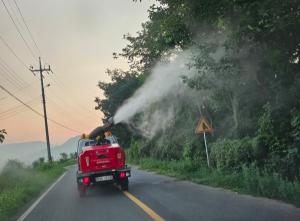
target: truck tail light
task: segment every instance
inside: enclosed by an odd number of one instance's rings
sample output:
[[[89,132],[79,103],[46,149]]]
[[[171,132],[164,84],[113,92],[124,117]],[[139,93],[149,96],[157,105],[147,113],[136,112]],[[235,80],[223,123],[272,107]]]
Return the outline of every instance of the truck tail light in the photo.
[[[119,174],[120,178],[125,178],[126,177],[126,173],[124,172],[122,172]]]
[[[83,180],[84,185],[85,184],[89,184],[90,180],[89,177],[84,177]]]

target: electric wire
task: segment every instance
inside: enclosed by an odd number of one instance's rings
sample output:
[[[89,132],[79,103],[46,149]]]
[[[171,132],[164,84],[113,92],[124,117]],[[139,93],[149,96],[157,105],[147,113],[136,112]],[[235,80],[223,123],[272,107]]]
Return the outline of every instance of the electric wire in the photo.
[[[17,25],[20,29],[21,31],[23,28],[23,23],[21,22],[19,17],[18,14],[16,7],[14,6],[11,0],[3,0],[6,1],[7,5],[6,3],[8,10],[9,10]]]
[[[37,83],[39,83],[38,80],[33,80],[33,81],[29,83],[25,86],[20,89],[15,91],[16,94],[18,94],[25,91],[32,86]],[[3,101],[7,99],[9,96],[3,96],[5,97],[1,97],[0,100],[1,102],[2,100],[1,104],[3,104]]]
[[[39,116],[44,118],[44,115],[39,112],[23,101],[17,97],[3,86],[3,85],[0,84],[0,89],[2,89],[4,91],[16,100],[22,104],[30,110]],[[49,121],[61,127],[73,132],[80,133],[79,131],[71,128],[67,126],[62,124],[57,121],[50,118],[48,118]]]
[[[0,65],[8,74],[13,81],[21,87],[19,88],[25,87],[23,86],[27,85],[27,82],[26,82],[21,78],[17,74],[5,61],[0,58]]]
[[[4,79],[15,88],[20,89],[22,86],[16,82],[14,80],[8,73],[7,75],[7,70],[6,72],[5,68],[2,67],[1,62],[0,65],[0,70],[2,74],[3,75],[1,75],[3,79]]]
[[[1,116],[0,119],[1,120],[6,120],[19,115],[20,114],[26,112],[24,111],[28,111],[28,110],[27,108],[23,106],[20,110],[13,112],[10,113],[5,116]],[[34,106],[36,105],[31,104]],[[38,104],[37,102],[36,106]]]
[[[28,43],[25,39],[21,31],[16,23],[16,20],[21,28],[22,26],[17,18],[15,20],[12,14],[14,11],[11,6],[10,2],[8,2],[10,7],[11,13],[9,10],[7,6],[4,1],[5,0],[1,0],[5,8],[5,9],[9,16],[15,27],[25,44],[27,48],[31,53],[31,54],[35,60],[35,56]],[[37,50],[41,55],[41,51],[35,39],[34,38],[32,33],[27,23],[19,6],[16,0],[13,0],[16,7],[20,15],[29,35]],[[14,55],[21,64],[27,69],[25,62],[23,62],[20,58],[4,39],[0,36],[2,41],[6,46]],[[79,132],[77,131],[72,129],[54,120],[48,118],[49,120],[58,125],[66,128],[75,132]],[[86,115],[86,110],[91,111],[90,109],[81,106],[78,101],[78,105],[71,103],[77,107],[77,108],[80,107],[84,112]],[[63,84],[59,82],[54,80],[63,90],[65,92]],[[63,99],[59,99],[65,104],[67,103]],[[74,111],[74,108],[72,108],[72,111]],[[73,99],[71,100],[74,100],[74,96]],[[6,97],[2,98],[5,99],[5,98]]]
[[[70,100],[74,101],[77,103],[75,104],[73,103],[71,104],[75,106],[72,108],[76,107],[79,112],[79,108],[80,108],[82,112],[86,115],[87,111],[89,112],[92,110],[90,109],[89,109],[81,105],[79,101],[73,96],[72,95],[65,92],[65,90],[66,86],[64,85],[62,81],[60,81],[57,77],[55,78],[51,76],[53,75],[50,75],[50,77],[63,92],[64,90],[64,95],[70,98]],[[70,103],[66,100],[62,99],[64,98],[58,98],[61,100],[65,103],[66,103],[71,107]],[[52,73],[54,73],[53,71]]]
[[[31,31],[23,15],[23,14],[20,9],[19,5],[18,5],[16,0],[13,0],[15,5],[18,10],[19,13],[26,28],[29,34],[29,35],[33,42],[35,46],[39,53],[40,55],[41,53],[41,51],[37,44],[36,40],[35,40]]]
[[[14,18],[13,18],[11,13],[8,9],[4,1],[5,0],[1,0],[6,11],[14,25],[14,26],[22,39],[25,45],[34,59],[35,60],[37,60],[36,56],[30,47],[28,43],[24,37],[16,23]]]
[[[6,42],[4,38],[0,35],[0,38],[3,43],[9,50],[16,58],[26,69],[28,69],[27,65],[25,63],[15,52],[10,45]]]
[[[48,96],[48,100],[58,108],[55,109],[59,109],[62,114],[64,114],[64,116],[67,116],[73,119],[73,121],[78,121],[76,122],[81,124],[79,125],[83,125],[87,127],[90,127],[90,125],[87,125],[84,121],[80,120],[82,118],[78,118],[74,112],[70,112],[64,107],[60,105],[53,99],[49,97]]]
[[[0,57],[0,69],[2,73],[1,77],[11,84],[14,88],[17,88],[14,91],[15,93],[24,92],[30,97],[32,97],[33,96],[27,93],[30,91],[26,90],[36,82],[36,80],[29,82],[27,81],[16,72],[5,60]],[[0,100],[3,106],[3,100],[4,100],[9,97],[5,97]]]
[[[68,101],[69,100],[64,99],[60,96],[59,96],[54,92],[55,91],[50,89],[49,92],[50,92],[49,95],[52,95],[50,96],[55,97],[55,99],[60,101],[60,103],[64,104],[64,107],[69,109],[73,113],[77,112],[80,116],[90,117],[92,117],[87,115],[86,111],[84,111],[80,112],[80,111],[76,105],[76,104],[73,103]]]
[[[0,120],[6,119],[7,118],[11,118],[9,117],[14,116],[24,112],[24,108],[26,109],[23,104],[19,105],[18,105],[1,112],[0,113]],[[29,105],[31,105],[35,103],[38,104],[40,100],[40,96],[38,97],[37,97],[27,102],[25,102]]]

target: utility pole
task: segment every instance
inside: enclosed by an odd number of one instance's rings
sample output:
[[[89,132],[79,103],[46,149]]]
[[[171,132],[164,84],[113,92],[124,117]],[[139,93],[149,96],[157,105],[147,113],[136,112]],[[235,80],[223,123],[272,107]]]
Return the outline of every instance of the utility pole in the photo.
[[[44,117],[45,127],[46,139],[47,145],[48,161],[51,162],[52,162],[52,159],[50,145],[49,133],[48,126],[47,114],[46,107],[45,95],[44,88],[44,83],[43,78],[44,80],[43,72],[52,72],[49,64],[48,68],[42,68],[41,59],[39,56],[39,69],[33,69],[32,65],[30,68],[30,70],[35,76],[35,74],[37,71],[40,75],[41,84],[42,96],[43,105]]]

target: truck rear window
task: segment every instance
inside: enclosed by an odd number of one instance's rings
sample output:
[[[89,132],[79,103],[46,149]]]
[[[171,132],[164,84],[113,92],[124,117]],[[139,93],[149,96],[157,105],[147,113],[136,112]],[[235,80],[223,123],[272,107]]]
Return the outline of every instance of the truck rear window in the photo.
[[[85,148],[86,147],[95,145],[95,141],[93,140],[80,140],[78,143],[78,153],[81,153]]]

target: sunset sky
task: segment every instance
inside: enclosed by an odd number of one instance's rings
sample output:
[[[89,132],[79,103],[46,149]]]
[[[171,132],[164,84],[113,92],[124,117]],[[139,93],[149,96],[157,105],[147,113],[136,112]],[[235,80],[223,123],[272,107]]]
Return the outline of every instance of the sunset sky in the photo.
[[[113,52],[120,52],[127,42],[122,39],[123,34],[129,33],[134,34],[141,29],[141,23],[147,21],[147,10],[154,1],[144,1],[135,3],[131,0],[54,0],[48,1],[28,0],[24,1],[16,0],[41,53],[43,63],[50,64],[54,74],[45,74],[45,85],[50,84],[45,90],[47,99],[48,117],[82,133],[90,131],[101,123],[101,113],[94,110],[95,105],[94,98],[102,95],[97,85],[98,81],[109,81],[109,77],[105,73],[106,68],[120,68],[127,69],[127,62],[121,59],[115,60],[111,57]],[[9,45],[20,59],[20,62],[5,45],[0,39],[0,84],[41,113],[42,109],[40,83],[39,78],[35,76],[20,63],[23,61],[28,68],[31,64],[34,68],[38,68],[38,63],[33,57],[11,21],[1,1],[0,4],[0,35]],[[40,140],[45,141],[44,123],[43,118],[30,111],[0,89],[0,129],[5,128],[8,133],[5,143],[11,143]],[[38,51],[24,25],[13,0],[4,0],[7,6],[26,41],[34,53],[38,56]],[[50,139],[53,144],[58,144],[73,136],[78,135],[78,133],[70,131],[49,122]],[[7,69],[12,69],[9,74]]]

